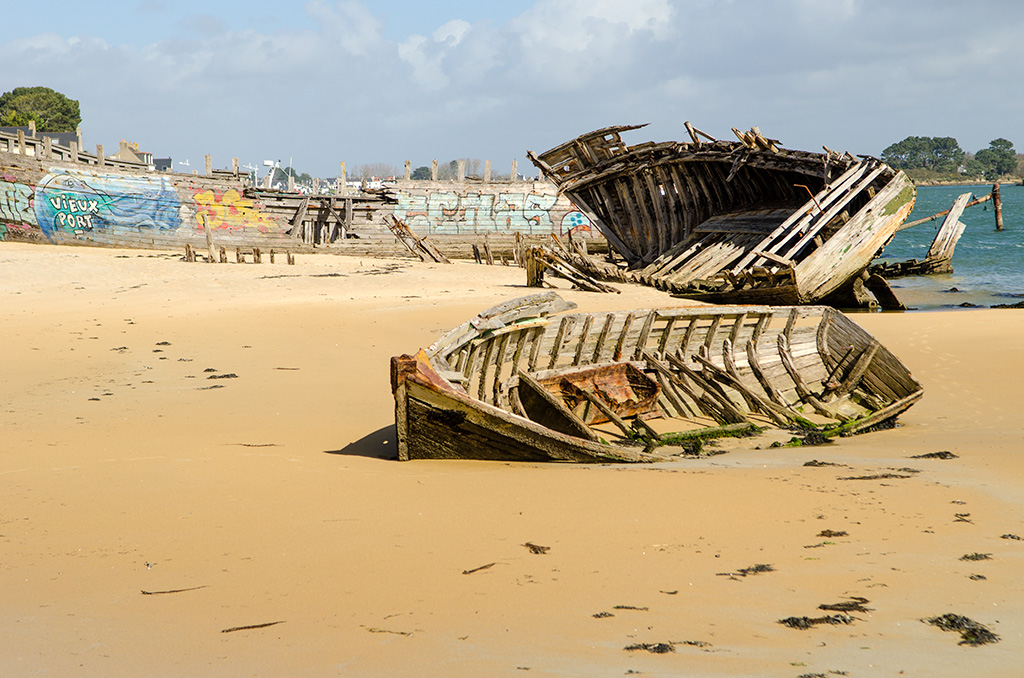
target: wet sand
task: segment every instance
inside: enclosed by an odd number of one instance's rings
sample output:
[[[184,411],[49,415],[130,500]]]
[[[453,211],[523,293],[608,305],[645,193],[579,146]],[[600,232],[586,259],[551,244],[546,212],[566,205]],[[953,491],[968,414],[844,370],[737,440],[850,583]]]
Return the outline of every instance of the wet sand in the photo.
[[[445,461],[395,462],[388,358],[415,350],[486,307],[529,292],[521,269],[467,264],[427,265],[412,261],[300,256],[295,266],[185,264],[175,254],[0,243],[0,375],[0,590],[0,676],[587,676],[1014,675],[1018,670],[1024,624],[1024,541],[1001,537],[1024,534],[1023,310],[859,315],[854,317],[907,364],[926,388],[925,397],[901,418],[902,427],[812,448],[756,449],[758,441],[733,444],[726,455],[654,465],[554,465]],[[585,311],[683,303],[653,290],[620,286],[620,296],[562,291]],[[959,637],[920,620],[948,613],[965,615],[998,633],[1001,642],[980,647],[958,646]],[[837,614],[817,607],[855,598],[868,599],[849,623],[795,630],[778,623],[781,618]],[[912,459],[939,450],[958,455],[951,459]],[[770,565],[772,572],[738,574],[756,565]],[[991,554],[987,560],[960,560],[972,553]],[[526,542],[550,548],[535,555]]]

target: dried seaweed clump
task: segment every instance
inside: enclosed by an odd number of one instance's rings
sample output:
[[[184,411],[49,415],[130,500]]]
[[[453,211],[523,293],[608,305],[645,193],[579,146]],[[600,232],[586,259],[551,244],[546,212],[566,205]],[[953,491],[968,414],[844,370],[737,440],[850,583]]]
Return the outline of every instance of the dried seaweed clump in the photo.
[[[975,646],[998,642],[1000,637],[982,624],[962,615],[947,613],[947,614],[922,620],[945,631],[951,631],[960,633],[962,640],[957,644]]]
[[[862,597],[852,597],[846,601],[830,604],[822,604],[817,607],[822,610],[844,612],[861,612],[866,613],[872,610],[865,607],[865,603],[871,602],[867,599]]]
[[[755,564],[755,565],[737,570],[736,575],[745,576],[769,572],[774,572],[775,568],[769,564]]]
[[[624,651],[637,651],[641,650],[657,654],[671,653],[676,651],[673,643],[639,643],[624,647]]]
[[[805,616],[799,617],[790,617],[778,620],[779,623],[790,628],[805,630],[817,625],[824,624],[838,625],[839,624],[852,624],[854,620],[852,616],[845,614],[837,614],[813,618]]]
[[[960,560],[971,561],[992,560],[992,553],[979,553],[975,552],[977,553],[972,553],[961,556]]]

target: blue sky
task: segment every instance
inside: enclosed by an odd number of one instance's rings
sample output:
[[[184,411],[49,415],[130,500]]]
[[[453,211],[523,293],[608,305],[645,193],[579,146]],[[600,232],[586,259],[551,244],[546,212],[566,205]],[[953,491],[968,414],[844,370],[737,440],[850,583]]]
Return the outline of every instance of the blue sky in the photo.
[[[870,155],[909,135],[954,137],[971,153],[1002,136],[1024,150],[1024,136],[1015,139],[1024,111],[1024,4],[1016,0],[975,0],[969,7],[957,0],[527,0],[518,3],[445,0],[430,2],[337,0],[283,1],[108,0],[102,3],[51,0],[44,6],[23,2],[4,9],[0,93],[21,86],[49,86],[80,102],[85,147],[112,149],[124,138],[157,155],[201,166],[204,154],[212,154],[215,167],[278,160],[315,175],[334,176],[341,160],[351,169],[371,163],[427,165],[459,158],[491,159],[499,172],[517,158],[521,170],[533,171],[525,150],[542,151],[582,133],[610,125],[652,123],[626,137],[630,141],[685,139],[684,120],[720,138],[733,138],[730,129],[755,126],[792,149],[817,150],[822,146]]]

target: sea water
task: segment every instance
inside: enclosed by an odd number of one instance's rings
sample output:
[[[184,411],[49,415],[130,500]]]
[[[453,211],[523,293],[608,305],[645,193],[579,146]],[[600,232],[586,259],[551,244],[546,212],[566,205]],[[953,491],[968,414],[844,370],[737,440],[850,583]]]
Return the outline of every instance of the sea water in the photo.
[[[1004,230],[997,232],[993,201],[967,208],[959,220],[966,226],[952,260],[954,272],[949,274],[895,278],[888,282],[900,300],[910,308],[924,311],[983,307],[1024,301],[1024,187],[1017,185],[1001,185],[1001,195]],[[897,233],[878,261],[895,262],[913,259],[923,260],[942,222],[942,218],[918,225]],[[908,223],[949,209],[958,195],[971,192],[975,198],[991,194],[991,185],[918,187],[915,209],[908,219]]]

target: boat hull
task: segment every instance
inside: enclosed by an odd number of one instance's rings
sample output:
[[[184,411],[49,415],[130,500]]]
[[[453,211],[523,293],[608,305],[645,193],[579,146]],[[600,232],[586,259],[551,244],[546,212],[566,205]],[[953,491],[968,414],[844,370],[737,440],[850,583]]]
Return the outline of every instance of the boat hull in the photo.
[[[488,310],[456,328],[423,351],[391,359],[399,459],[450,458],[513,461],[634,462],[668,460],[695,439],[770,426],[835,435],[858,433],[891,421],[920,398],[923,389],[899,359],[843,314],[828,307],[721,306],[644,309],[596,314],[565,314],[568,305],[552,292],[515,300]]]
[[[590,217],[625,263],[620,279],[651,285],[681,296],[730,303],[815,304],[855,284],[912,211],[917,192],[907,176],[874,158],[831,152],[813,153],[783,149],[756,131],[738,133],[739,142],[705,141],[695,135],[692,142],[653,142],[627,146],[620,135],[636,126],[607,128],[581,137],[541,154],[529,154],[538,168]]]

